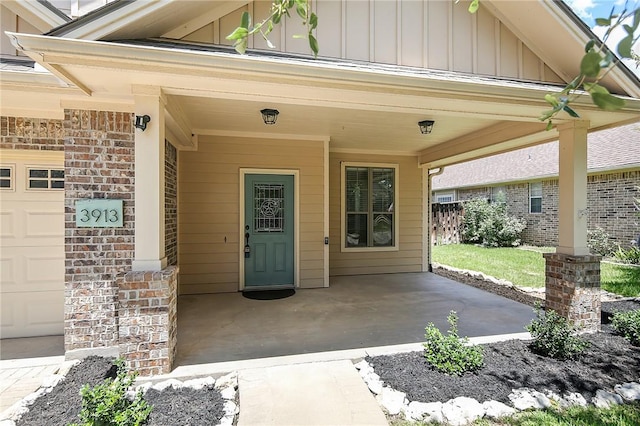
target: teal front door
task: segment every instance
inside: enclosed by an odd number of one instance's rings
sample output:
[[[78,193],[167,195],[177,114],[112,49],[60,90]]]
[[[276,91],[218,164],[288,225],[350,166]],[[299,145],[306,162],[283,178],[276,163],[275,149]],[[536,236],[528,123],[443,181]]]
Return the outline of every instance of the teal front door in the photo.
[[[293,175],[245,174],[245,191],[244,254],[245,290],[272,288],[294,287],[294,250],[294,179]]]

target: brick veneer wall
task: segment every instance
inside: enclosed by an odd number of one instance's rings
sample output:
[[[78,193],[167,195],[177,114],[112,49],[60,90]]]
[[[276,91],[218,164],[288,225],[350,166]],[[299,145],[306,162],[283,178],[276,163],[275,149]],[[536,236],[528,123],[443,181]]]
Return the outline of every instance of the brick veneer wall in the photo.
[[[176,148],[166,140],[165,145],[165,251],[168,266],[177,265],[177,229],[178,225],[177,208],[177,157],[178,153]]]
[[[178,269],[174,267],[168,267],[161,271],[155,272],[130,272],[118,278],[119,296],[119,312],[120,354],[127,362],[128,367],[137,371],[143,376],[170,373],[176,353],[177,344],[177,275]]]
[[[601,322],[600,271],[600,256],[573,256],[556,253],[545,253],[546,269],[545,308],[552,309],[578,327],[583,331],[590,332],[599,331]]]
[[[640,198],[640,169],[629,171],[588,175],[587,197],[588,203],[588,229],[593,231],[597,227],[604,229],[614,242],[628,248],[631,241],[637,239],[640,234],[640,219],[633,203],[634,198]],[[542,181],[542,213],[536,214],[529,213],[529,183],[517,183],[506,186],[508,214],[527,220],[527,225],[522,235],[522,243],[540,246],[558,246],[558,179]],[[468,200],[474,198],[489,198],[491,188],[481,187],[468,189],[458,190],[458,200]]]
[[[36,119],[20,117],[14,117],[2,116],[0,119],[0,149],[13,149],[46,150],[63,151],[64,147],[65,129],[64,130],[63,120],[49,119]]]
[[[116,277],[130,270],[134,252],[134,142],[133,115],[129,113],[95,111],[65,110],[65,192],[65,346],[66,350],[105,348],[118,348],[118,324],[117,313],[118,291]],[[75,213],[75,201],[83,199],[106,199],[124,199],[124,226],[120,228],[76,228]]]

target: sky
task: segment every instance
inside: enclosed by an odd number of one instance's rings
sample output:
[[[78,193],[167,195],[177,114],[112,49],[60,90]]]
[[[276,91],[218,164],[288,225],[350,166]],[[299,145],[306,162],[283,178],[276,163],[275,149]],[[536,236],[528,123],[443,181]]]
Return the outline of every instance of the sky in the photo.
[[[611,12],[612,7],[617,12],[623,11],[625,0],[564,0],[573,10],[589,27],[593,29],[595,34],[600,37],[604,36],[605,28],[595,26],[595,18],[607,18]],[[607,44],[615,52],[617,52],[615,48],[620,40],[626,35],[625,31],[621,29],[610,36]],[[627,67],[640,77],[640,68],[636,67],[635,61],[629,60],[624,60]],[[640,6],[640,0],[627,0],[627,9],[632,10]],[[634,45],[633,50],[640,55],[640,41]]]

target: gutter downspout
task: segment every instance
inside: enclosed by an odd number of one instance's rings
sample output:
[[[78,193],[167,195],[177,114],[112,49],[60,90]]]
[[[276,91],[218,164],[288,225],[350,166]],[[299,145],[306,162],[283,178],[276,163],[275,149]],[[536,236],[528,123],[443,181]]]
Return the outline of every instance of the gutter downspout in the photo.
[[[433,272],[432,261],[432,251],[431,249],[432,245],[431,241],[432,219],[432,204],[431,200],[432,194],[432,177],[440,175],[444,172],[444,167],[440,167],[436,169],[428,169],[427,172],[427,214],[426,229],[428,245],[427,264],[428,262],[428,272]]]

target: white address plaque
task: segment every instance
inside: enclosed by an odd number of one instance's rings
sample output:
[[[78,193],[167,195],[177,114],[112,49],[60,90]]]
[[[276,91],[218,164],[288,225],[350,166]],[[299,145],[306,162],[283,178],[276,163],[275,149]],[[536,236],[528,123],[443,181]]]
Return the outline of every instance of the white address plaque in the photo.
[[[107,199],[90,199],[86,200],[76,200],[76,227],[123,227],[123,200]]]

